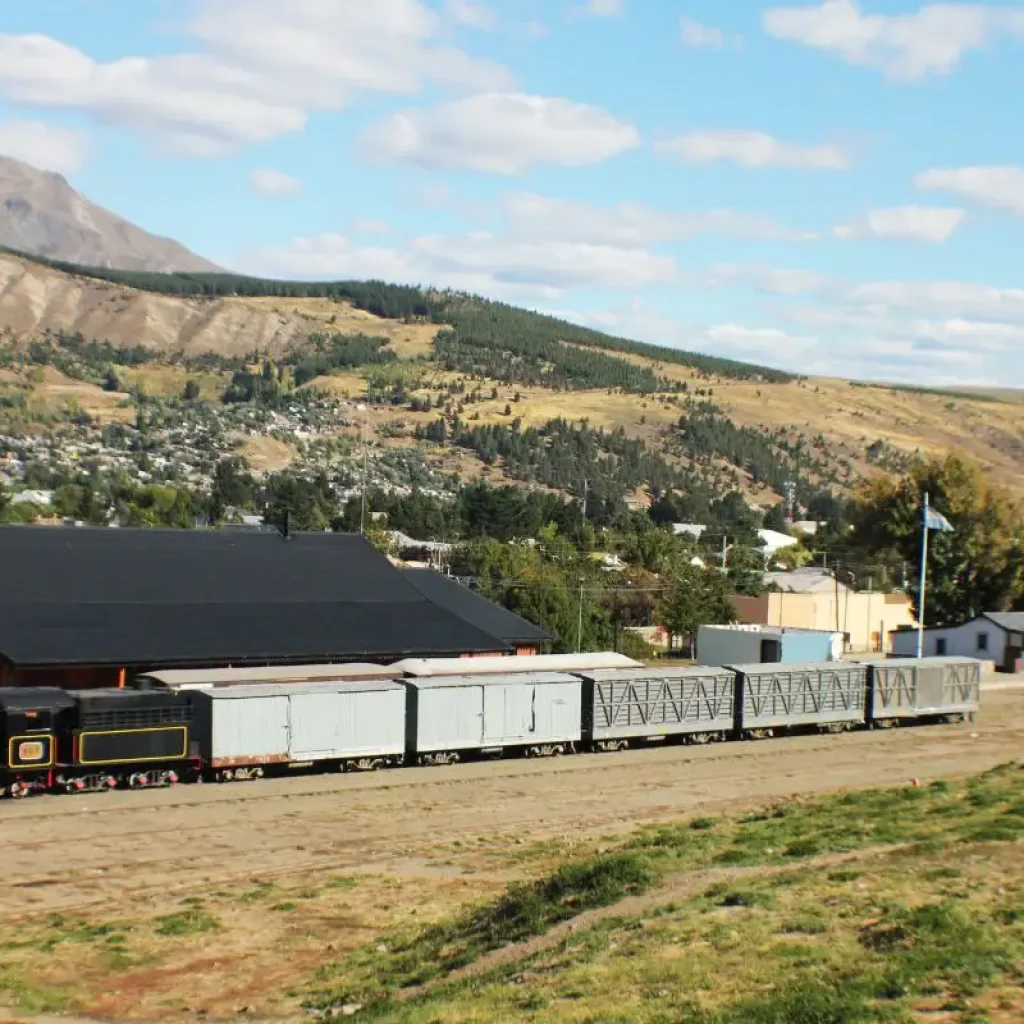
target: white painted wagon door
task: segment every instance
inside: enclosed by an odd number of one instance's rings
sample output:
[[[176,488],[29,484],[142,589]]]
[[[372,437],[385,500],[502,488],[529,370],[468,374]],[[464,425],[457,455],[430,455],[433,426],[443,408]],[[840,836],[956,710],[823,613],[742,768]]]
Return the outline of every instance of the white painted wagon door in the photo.
[[[483,694],[483,731],[482,742],[484,746],[497,745],[510,738],[509,731],[511,724],[507,719],[506,696],[507,687],[499,684],[483,684],[482,688]]]
[[[289,694],[289,753],[292,761],[324,760],[340,756],[342,725],[340,718],[341,693]]]
[[[224,697],[211,699],[213,720],[213,760],[239,764],[258,763],[265,760],[278,761],[286,758],[288,749],[288,717],[287,698],[281,696],[240,698]]]
[[[547,710],[545,726],[548,731],[548,738],[559,741],[580,739],[581,705],[581,687],[579,683],[566,682],[544,687],[545,705]]]

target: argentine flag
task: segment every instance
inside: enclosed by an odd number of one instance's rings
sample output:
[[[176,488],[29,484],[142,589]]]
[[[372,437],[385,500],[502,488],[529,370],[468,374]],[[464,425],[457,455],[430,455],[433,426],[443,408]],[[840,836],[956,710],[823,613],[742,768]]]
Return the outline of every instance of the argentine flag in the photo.
[[[954,532],[953,527],[943,515],[932,508],[926,503],[924,507],[924,523],[925,529],[943,532]]]

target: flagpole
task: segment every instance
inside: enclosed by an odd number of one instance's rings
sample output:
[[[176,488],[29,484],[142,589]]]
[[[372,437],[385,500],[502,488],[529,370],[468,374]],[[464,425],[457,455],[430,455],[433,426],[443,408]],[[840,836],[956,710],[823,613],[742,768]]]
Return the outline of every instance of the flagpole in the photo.
[[[928,522],[929,504],[929,496],[926,492],[924,496],[922,531],[921,559],[919,593],[919,622],[917,644],[917,659],[923,658],[924,625],[925,617],[926,581],[929,534]]]

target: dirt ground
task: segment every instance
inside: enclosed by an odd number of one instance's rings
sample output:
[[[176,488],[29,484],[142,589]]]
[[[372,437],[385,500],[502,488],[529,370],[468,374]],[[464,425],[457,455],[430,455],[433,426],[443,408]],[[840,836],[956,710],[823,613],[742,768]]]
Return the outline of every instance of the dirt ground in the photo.
[[[158,950],[153,936],[173,932],[171,925],[141,926],[128,945],[146,949],[146,960],[121,962],[116,986],[97,966],[62,975],[56,966],[32,977],[34,985],[79,986],[69,1009],[108,1020],[228,1019],[248,1011],[265,1019],[285,1019],[282,992],[309,977],[338,949],[350,948],[419,912],[421,921],[453,910],[457,903],[496,891],[523,872],[514,852],[546,851],[549,858],[579,843],[596,843],[649,822],[734,810],[790,795],[946,778],[980,771],[1024,756],[1024,689],[991,688],[983,693],[982,711],[975,723],[689,747],[673,746],[537,761],[513,760],[364,774],[314,775],[158,791],[41,798],[0,804],[4,884],[0,889],[0,931],[34,936],[41,922],[156,921],[200,904],[217,918],[216,932],[187,936]]]

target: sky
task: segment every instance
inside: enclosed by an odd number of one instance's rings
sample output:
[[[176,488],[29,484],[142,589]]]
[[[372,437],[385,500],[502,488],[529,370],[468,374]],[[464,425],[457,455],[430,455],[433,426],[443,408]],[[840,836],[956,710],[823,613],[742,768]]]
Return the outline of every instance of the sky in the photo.
[[[372,278],[460,289],[551,313],[613,334],[810,373],[924,384],[1024,386],[1024,2],[920,4],[920,0],[727,0],[100,0],[35,0],[0,10],[0,152],[63,174],[92,200],[233,270],[296,279]]]

